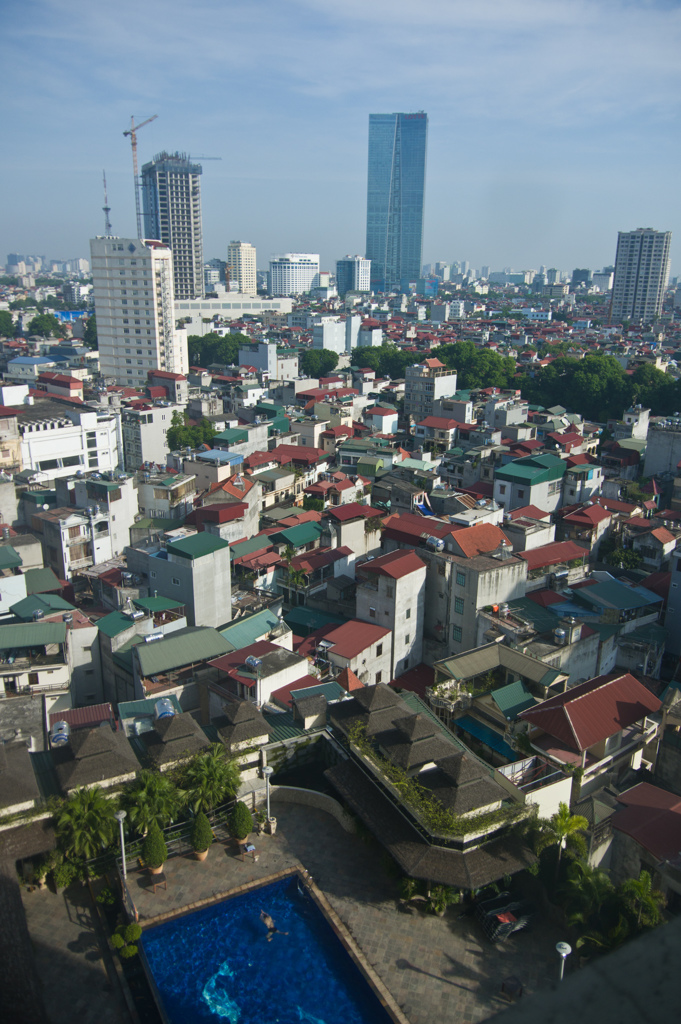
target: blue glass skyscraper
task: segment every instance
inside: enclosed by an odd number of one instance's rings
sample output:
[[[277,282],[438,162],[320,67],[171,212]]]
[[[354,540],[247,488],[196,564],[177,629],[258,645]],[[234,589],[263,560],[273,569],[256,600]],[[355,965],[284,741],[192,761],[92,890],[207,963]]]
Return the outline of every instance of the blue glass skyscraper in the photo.
[[[369,136],[366,257],[371,260],[371,288],[378,291],[399,290],[406,282],[418,280],[421,274],[427,128],[427,116],[423,111],[414,113],[371,114],[369,118]]]

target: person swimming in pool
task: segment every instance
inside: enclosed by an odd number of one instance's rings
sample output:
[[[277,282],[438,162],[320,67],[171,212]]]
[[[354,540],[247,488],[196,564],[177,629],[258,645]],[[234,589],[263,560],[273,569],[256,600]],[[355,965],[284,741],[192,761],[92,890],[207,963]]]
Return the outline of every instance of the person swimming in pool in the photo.
[[[275,933],[287,935],[290,933],[279,930],[276,926],[272,917],[263,910],[261,909],[260,918],[266,926],[268,930],[267,941],[271,941]]]

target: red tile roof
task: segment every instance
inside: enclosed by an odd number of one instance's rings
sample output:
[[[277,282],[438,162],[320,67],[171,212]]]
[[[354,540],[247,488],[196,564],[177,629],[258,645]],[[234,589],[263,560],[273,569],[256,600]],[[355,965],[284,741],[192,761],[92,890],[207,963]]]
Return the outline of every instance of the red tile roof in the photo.
[[[346,666],[334,680],[347,691],[353,691],[364,687],[364,685],[350,668]]]
[[[495,551],[503,544],[510,550],[512,546],[505,534],[498,526],[488,523],[481,523],[456,532],[451,541],[455,553],[460,554],[467,558]]]
[[[665,545],[676,540],[675,536],[668,530],[664,527],[659,527],[651,531],[651,535],[662,544]]]
[[[669,860],[677,861],[681,847],[681,797],[675,794],[661,789],[648,783],[641,783],[619,795],[617,799],[624,806],[612,817],[612,824],[615,829],[628,835],[653,855],[657,861]]]
[[[389,685],[396,689],[402,689],[415,693],[423,699],[426,700],[426,688],[432,686],[434,682],[434,668],[421,663],[401,675],[396,679],[392,680]]]
[[[575,512],[570,513],[564,517],[565,521],[592,526],[594,526],[612,517],[612,513],[598,504],[592,504],[583,506]]]
[[[614,676],[599,676],[520,713],[520,718],[539,728],[571,749],[582,751],[628,727],[660,709],[662,702],[630,673]]]
[[[364,563],[357,567],[369,574],[375,573],[395,579],[399,579],[419,569],[425,569],[425,565],[414,550],[399,549]]]
[[[545,512],[534,505],[531,504],[514,510],[509,513],[512,521],[519,518],[525,518],[525,517],[538,520],[550,519],[550,512]]]
[[[327,634],[325,639],[334,645],[331,649],[331,653],[347,659],[351,660],[391,633],[390,629],[363,622],[357,619],[353,619],[339,626]]]
[[[428,427],[435,429],[448,430],[456,429],[459,425],[466,426],[472,426],[465,424],[459,424],[459,421],[451,418],[432,416],[428,416],[417,425]]]
[[[103,722],[113,722],[115,718],[111,703],[104,703],[80,708],[72,708],[49,713],[49,724],[50,730],[57,721],[67,721],[72,729],[96,726]]]
[[[307,689],[314,686],[319,686],[321,681],[318,677],[308,674],[295,681],[279,688],[270,694],[270,700],[284,707],[291,707],[293,703],[293,694],[298,691]]]
[[[528,563],[528,571],[551,566],[559,563],[568,562],[578,558],[584,558],[588,553],[586,548],[580,546],[571,540],[561,542],[555,542],[527,551],[517,553],[522,558]]]
[[[351,502],[326,510],[325,514],[340,522],[344,522],[362,517],[366,519],[381,515],[380,511],[371,507],[357,502]]]

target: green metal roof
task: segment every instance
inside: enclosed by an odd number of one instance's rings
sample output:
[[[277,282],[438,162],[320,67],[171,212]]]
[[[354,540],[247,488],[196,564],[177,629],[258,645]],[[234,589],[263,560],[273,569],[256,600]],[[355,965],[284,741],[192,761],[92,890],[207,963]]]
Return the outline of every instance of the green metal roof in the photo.
[[[136,646],[142,676],[147,677],[220,656],[231,652],[232,647],[221,635],[218,631],[210,627],[187,627],[158,640]]]
[[[148,716],[154,714],[155,708],[160,696],[133,701],[118,702],[118,713],[120,720]],[[177,696],[163,693],[163,698],[171,701],[177,714],[182,714],[182,709],[176,697]]]
[[[167,543],[167,550],[169,554],[178,554],[183,557],[193,560],[229,547],[228,542],[207,532],[201,532],[189,537]]]
[[[518,459],[500,468],[495,471],[495,479],[505,480],[518,483],[524,483],[529,485],[561,479],[566,471],[566,462],[558,457],[551,455],[542,455],[538,456],[530,456],[523,459]]]
[[[221,441],[233,444],[245,442],[248,440],[248,432],[237,428],[228,428],[215,436],[212,441]]]
[[[556,628],[559,618],[555,613],[551,612],[550,607],[543,607],[529,598],[525,597],[509,603],[509,608],[513,614],[517,613],[520,617],[529,621],[540,634]]]
[[[26,582],[26,586],[27,594],[43,593],[61,589],[61,583],[51,568],[37,568],[25,570],[24,575]]]
[[[491,696],[507,720],[514,720],[520,712],[536,703],[534,697],[526,688],[521,679],[491,692]]]
[[[0,570],[17,567],[23,564],[21,557],[10,544],[6,544],[4,545],[0,545]]]
[[[298,690],[291,687],[290,691],[292,695],[298,695],[300,698],[313,696],[322,695],[327,699],[327,702],[339,700],[343,698],[347,691],[335,681],[329,681],[329,682],[303,687]]]
[[[178,529],[183,526],[186,517],[172,518],[165,518],[160,517],[156,518],[145,518],[138,520],[132,524],[131,529],[135,530],[140,528],[145,529],[151,528],[163,531],[168,531]]]
[[[223,638],[231,645],[233,650],[239,650],[244,647],[248,646],[279,625],[279,617],[267,608],[257,613],[244,618],[220,631]]]
[[[33,613],[37,610],[41,611],[46,615],[54,614],[56,612],[70,612],[75,610],[74,606],[58,596],[50,594],[43,595],[30,595],[10,607],[10,611],[16,616],[27,621],[32,620]]]
[[[269,739],[270,743],[280,742],[289,739],[304,735],[305,731],[301,723],[294,721],[292,712],[274,713],[263,711],[263,717],[272,730]]]
[[[98,629],[111,639],[125,630],[130,628],[134,625],[134,621],[119,611],[114,611],[98,620],[96,623]]]
[[[288,528],[274,535],[279,540],[283,540],[286,544],[296,548],[308,544],[313,543],[320,538],[322,532],[322,528],[317,522],[306,522],[293,527]]]
[[[326,625],[341,624],[347,620],[343,617],[320,611],[307,607],[300,606],[292,609],[284,614],[284,619],[296,635],[306,636],[310,633]]]
[[[39,622],[23,623],[11,625],[0,626],[0,650],[6,650],[10,648],[16,648],[49,645],[50,644],[64,643],[66,638],[66,625],[62,622]]]
[[[178,609],[185,606],[183,603],[159,596],[155,597],[140,598],[132,601],[137,607],[154,612],[158,612]]]
[[[272,544],[271,537],[268,535],[257,536],[257,535],[247,540],[233,544],[230,551],[231,557],[233,559],[247,555],[262,550],[264,550]],[[291,510],[287,508],[284,518],[291,514]]]
[[[643,587],[631,587],[614,580],[599,582],[588,587],[583,587],[573,591],[573,598],[593,606],[622,610],[631,610],[657,604],[662,602],[662,598]]]

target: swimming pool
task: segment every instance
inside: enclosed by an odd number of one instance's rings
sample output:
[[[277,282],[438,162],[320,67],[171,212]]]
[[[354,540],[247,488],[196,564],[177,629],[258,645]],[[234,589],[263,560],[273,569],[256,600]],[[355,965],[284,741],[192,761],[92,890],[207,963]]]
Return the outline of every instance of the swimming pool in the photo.
[[[296,874],[144,930],[141,944],[166,1020],[171,1024],[271,1024],[390,1024],[391,1019]],[[259,918],[262,909],[271,916],[280,932],[267,941],[267,928]]]

